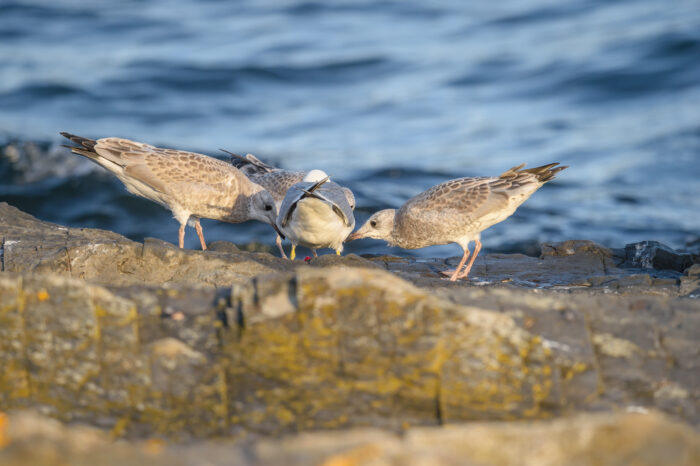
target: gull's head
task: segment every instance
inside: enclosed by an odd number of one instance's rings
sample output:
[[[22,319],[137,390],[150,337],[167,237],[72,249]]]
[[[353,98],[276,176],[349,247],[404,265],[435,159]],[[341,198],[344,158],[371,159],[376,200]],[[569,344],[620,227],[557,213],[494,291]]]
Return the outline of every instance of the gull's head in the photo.
[[[355,232],[347,237],[347,241],[350,241],[363,238],[383,239],[388,241],[392,238],[394,226],[395,209],[385,209],[375,213]]]
[[[328,177],[328,176],[324,171],[316,169],[309,171],[305,176],[302,181],[305,182],[317,182],[322,180]]]
[[[271,194],[263,189],[254,193],[250,198],[249,211],[249,215],[251,219],[257,220],[274,226],[277,215],[277,210],[275,202]]]

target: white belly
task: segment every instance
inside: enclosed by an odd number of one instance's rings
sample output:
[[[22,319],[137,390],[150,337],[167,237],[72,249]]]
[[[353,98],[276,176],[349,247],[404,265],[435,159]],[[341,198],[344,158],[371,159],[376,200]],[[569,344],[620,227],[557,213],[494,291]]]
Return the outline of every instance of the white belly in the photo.
[[[298,203],[287,226],[280,229],[289,238],[292,243],[315,249],[330,248],[342,250],[342,243],[352,230],[353,226],[346,226],[343,221],[326,202],[313,198],[305,198]]]

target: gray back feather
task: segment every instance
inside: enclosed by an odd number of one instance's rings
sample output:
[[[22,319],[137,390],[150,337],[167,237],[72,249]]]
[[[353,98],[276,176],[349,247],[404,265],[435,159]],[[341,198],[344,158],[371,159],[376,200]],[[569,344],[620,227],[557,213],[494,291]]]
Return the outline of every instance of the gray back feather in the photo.
[[[245,157],[223,149],[219,149],[231,156],[230,162],[235,167],[240,170],[249,177],[252,175],[260,175],[272,172],[279,169],[263,162],[252,154],[247,154]]]
[[[327,203],[333,210],[343,221],[348,226],[354,226],[355,221],[352,208],[349,202],[345,189],[336,183],[331,181],[323,182],[299,182],[290,187],[282,202],[278,214],[278,222],[283,228],[287,225],[291,216],[299,201],[307,197],[314,197]]]

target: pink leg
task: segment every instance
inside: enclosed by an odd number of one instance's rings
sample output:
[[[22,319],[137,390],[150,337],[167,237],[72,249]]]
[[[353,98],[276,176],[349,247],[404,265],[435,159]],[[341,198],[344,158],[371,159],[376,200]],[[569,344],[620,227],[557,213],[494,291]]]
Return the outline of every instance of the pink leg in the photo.
[[[184,248],[185,225],[186,224],[181,224],[180,228],[179,229],[179,246],[180,248]]]
[[[467,277],[476,258],[479,253],[482,246],[482,245],[479,239],[475,239],[475,247],[474,252],[471,259],[464,272],[457,277],[459,278],[465,278]]]
[[[282,239],[278,234],[276,238],[276,243],[278,247],[282,258],[287,259],[289,259],[288,258],[283,248],[282,241]]]
[[[458,277],[460,271],[469,256],[470,253],[468,247],[464,249],[464,253],[462,258],[460,262],[454,271],[454,272],[447,271],[441,272],[445,275],[450,275],[450,281],[455,281]]]
[[[200,220],[198,218],[195,222],[195,228],[197,232],[201,244],[202,250],[206,250],[207,249],[203,234],[203,232],[202,228],[200,224]]]

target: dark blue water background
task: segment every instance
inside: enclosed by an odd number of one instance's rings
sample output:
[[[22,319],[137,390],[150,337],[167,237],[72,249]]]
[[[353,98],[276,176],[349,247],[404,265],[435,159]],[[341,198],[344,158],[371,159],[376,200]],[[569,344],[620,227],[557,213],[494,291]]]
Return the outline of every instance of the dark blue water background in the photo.
[[[59,130],[91,137],[120,136],[159,145],[216,154],[219,147],[257,154],[261,159],[290,168],[321,168],[356,191],[358,224],[377,209],[400,205],[405,199],[442,180],[469,175],[496,175],[524,161],[531,166],[557,161],[571,166],[556,181],[543,187],[509,219],[483,234],[486,250],[518,250],[533,242],[583,238],[614,246],[651,238],[679,248],[700,234],[700,4],[697,0],[577,1],[310,1],[278,0],[216,1],[186,0],[90,1],[0,0],[0,199],[47,220],[72,226],[108,228],[138,240],[149,235],[176,242],[177,224],[163,208],[128,194],[117,180],[95,165],[60,148]],[[274,243],[270,228],[252,221],[238,226],[203,220],[207,240]],[[366,240],[349,244],[348,251],[386,252],[379,241]],[[402,253],[429,256],[458,254],[456,245]],[[198,247],[194,231],[188,230],[187,246]]]

